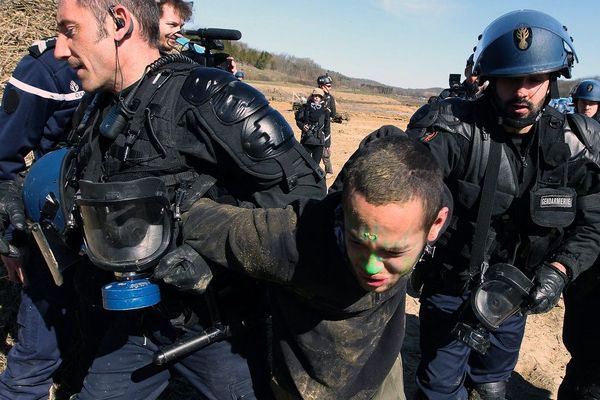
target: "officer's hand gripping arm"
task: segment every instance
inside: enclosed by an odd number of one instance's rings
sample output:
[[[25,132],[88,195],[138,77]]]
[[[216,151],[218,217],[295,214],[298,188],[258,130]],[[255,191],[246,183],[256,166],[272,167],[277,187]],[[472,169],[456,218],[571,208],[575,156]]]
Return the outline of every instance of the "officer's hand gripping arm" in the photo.
[[[170,285],[182,291],[192,291],[202,293],[205,291],[212,278],[212,273],[209,267],[204,260],[193,248],[186,244],[183,244],[163,257],[154,271],[152,277],[156,280],[161,280]]]
[[[545,262],[537,269],[533,280],[535,285],[530,294],[530,302],[526,308],[528,313],[536,314],[550,311],[558,302],[564,288],[568,281],[568,276],[556,266],[550,263]]]

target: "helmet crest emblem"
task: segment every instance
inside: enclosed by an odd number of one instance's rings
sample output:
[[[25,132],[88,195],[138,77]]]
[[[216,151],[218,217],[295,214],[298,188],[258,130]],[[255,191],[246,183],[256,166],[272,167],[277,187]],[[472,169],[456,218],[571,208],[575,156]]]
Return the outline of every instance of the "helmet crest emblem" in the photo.
[[[522,27],[514,30],[514,35],[515,43],[520,50],[527,50],[531,43],[531,39],[532,33],[530,27]]]

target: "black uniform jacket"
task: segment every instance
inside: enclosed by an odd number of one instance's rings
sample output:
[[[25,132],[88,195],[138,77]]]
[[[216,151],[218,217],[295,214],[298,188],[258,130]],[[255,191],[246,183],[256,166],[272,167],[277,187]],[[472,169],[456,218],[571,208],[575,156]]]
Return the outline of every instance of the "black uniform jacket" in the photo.
[[[449,228],[437,243],[436,259],[443,264],[445,286],[451,285],[456,276],[468,273],[472,239],[486,164],[482,162],[483,143],[490,138],[502,144],[500,168],[492,212],[491,228],[488,237],[488,254],[491,263],[507,262],[524,269],[533,269],[543,261],[558,261],[567,267],[574,278],[592,265],[600,249],[600,205],[598,165],[594,156],[598,151],[583,145],[600,132],[594,121],[587,119],[588,129],[581,133],[562,115],[548,106],[530,133],[523,135],[512,135],[504,132],[493,115],[490,100],[485,96],[476,101],[448,99],[433,106],[435,111],[427,114],[426,106],[413,116],[407,130],[409,136],[418,137],[427,145],[441,166],[446,183],[452,192],[455,203],[454,216]],[[545,129],[544,120],[558,125],[569,150],[565,161],[567,174],[564,186],[577,192],[575,220],[567,227],[545,227],[537,225],[532,219],[532,192],[539,183],[537,177],[542,160],[538,146],[540,130]]]

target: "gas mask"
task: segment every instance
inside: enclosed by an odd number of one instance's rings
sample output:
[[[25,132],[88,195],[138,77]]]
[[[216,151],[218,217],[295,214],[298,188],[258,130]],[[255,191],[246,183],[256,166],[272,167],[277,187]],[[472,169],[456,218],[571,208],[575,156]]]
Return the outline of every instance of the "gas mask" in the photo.
[[[103,289],[103,301],[105,309],[120,310],[141,308],[157,304],[160,300],[159,287],[148,280],[153,268],[170,247],[173,231],[173,220],[165,184],[161,179],[154,177],[147,177],[127,182],[95,183],[88,181],[79,181],[80,192],[76,200],[82,222],[86,252],[91,261],[100,268],[114,272],[117,282],[106,285]]]
[[[489,267],[483,272],[480,283],[471,293],[470,301],[466,302],[459,316],[459,320],[452,331],[453,336],[481,354],[485,354],[489,346],[489,332],[497,329],[510,317],[519,312],[534,283],[518,269],[510,264],[498,263]]]

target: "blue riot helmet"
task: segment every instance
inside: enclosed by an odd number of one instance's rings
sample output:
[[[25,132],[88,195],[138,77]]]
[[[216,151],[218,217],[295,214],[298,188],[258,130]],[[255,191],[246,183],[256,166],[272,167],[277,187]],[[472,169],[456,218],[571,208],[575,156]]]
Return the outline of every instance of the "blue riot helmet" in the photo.
[[[74,152],[68,148],[62,148],[48,153],[35,162],[30,169],[25,179],[23,187],[23,197],[26,215],[32,221],[52,229],[63,238],[70,228],[74,227],[74,219],[71,210],[74,203],[74,188],[66,184],[68,180],[69,168],[73,160]]]
[[[79,260],[79,252],[81,245],[81,236],[76,226],[74,214],[74,204],[76,185],[72,184],[72,178],[75,172],[75,154],[70,147],[48,152],[31,166],[23,183],[23,201],[29,227],[43,257],[57,285],[62,285],[62,271]]]
[[[535,10],[521,10],[508,13],[494,20],[481,34],[475,51],[473,73],[485,79],[496,77],[515,77],[528,75],[554,72],[567,78],[571,78],[571,67],[577,58],[573,44],[573,40],[567,32],[567,28],[551,16]]]
[[[105,309],[120,310],[142,308],[156,304],[160,300],[159,287],[148,280],[151,270],[169,249],[173,232],[173,219],[165,183],[158,177],[148,177],[126,182],[95,183],[88,181],[79,181],[80,191],[76,201],[81,218],[87,255],[94,264],[103,269],[114,272],[118,282],[107,285],[103,288],[103,301]]]
[[[600,102],[600,81],[592,79],[581,81],[575,89],[572,94],[573,101],[580,100],[584,100],[594,102]]]

